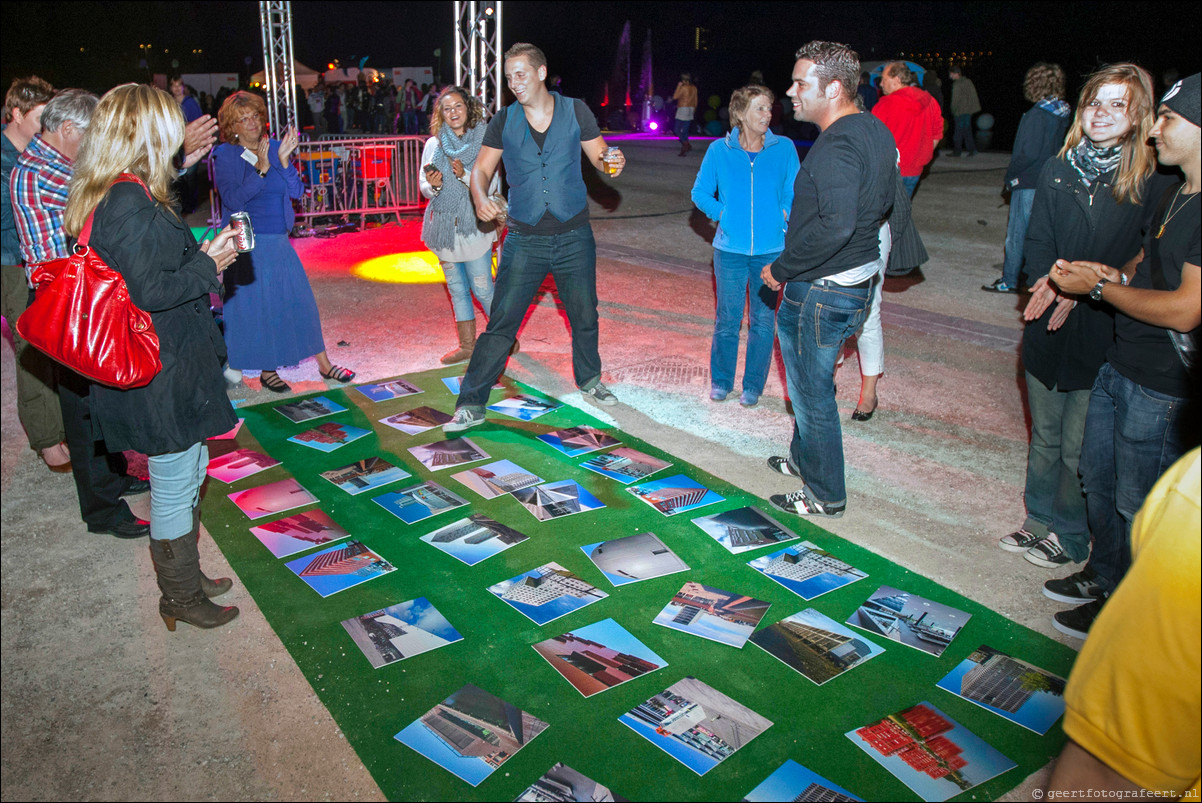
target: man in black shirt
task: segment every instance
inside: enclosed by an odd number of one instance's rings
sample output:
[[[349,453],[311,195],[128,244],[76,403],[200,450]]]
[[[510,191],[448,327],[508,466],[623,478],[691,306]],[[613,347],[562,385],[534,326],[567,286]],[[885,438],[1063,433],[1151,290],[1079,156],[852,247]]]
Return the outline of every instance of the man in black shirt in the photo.
[[[775,262],[762,268],[762,279],[773,291],[785,286],[778,316],[778,331],[795,421],[789,455],[768,458],[770,468],[803,481],[802,489],[770,497],[776,508],[798,515],[841,516],[847,506],[841,431],[835,398],[834,367],[843,344],[863,323],[869,298],[881,268],[881,226],[892,208],[898,176],[896,144],[890,131],[871,114],[861,114],[854,104],[861,67],[857,54],[845,45],[815,40],[798,51],[788,95],[792,100],[795,119],[816,124],[822,131],[797,174],[784,251]]]
[[[1202,134],[1200,108],[1201,73],[1174,84],[1162,100],[1152,134],[1161,164],[1180,167],[1186,179],[1163,196],[1144,200],[1152,215],[1141,260],[1128,286],[1124,286],[1119,269],[1096,263],[1058,260],[1050,275],[1063,292],[1104,300],[1116,309],[1114,342],[1092,388],[1080,465],[1093,544],[1090,561],[1082,572],[1045,584],[1045,593],[1054,599],[1087,603],[1054,616],[1054,624],[1061,632],[1083,639],[1103,604],[1130,566],[1130,532],[1132,520],[1159,476],[1197,442],[1197,375],[1187,369],[1172,338],[1182,332],[1197,337],[1202,318],[1202,223],[1197,202],[1202,184]]]
[[[494,174],[503,158],[510,187],[508,206],[509,232],[503,249],[488,326],[478,340],[463,381],[454,417],[442,430],[455,433],[484,422],[484,409],[491,387],[502,372],[527,308],[549,271],[553,275],[571,327],[574,379],[584,396],[601,405],[615,405],[618,399],[601,383],[594,241],[588,215],[587,194],[581,173],[581,153],[597,168],[616,178],[625,166],[624,156],[615,148],[609,153],[593,115],[583,103],[546,90],[547,60],[539,48],[518,42],[505,53],[504,76],[517,101],[499,112],[490,122],[471,174],[471,191],[478,219],[495,220],[503,212],[487,193]]]

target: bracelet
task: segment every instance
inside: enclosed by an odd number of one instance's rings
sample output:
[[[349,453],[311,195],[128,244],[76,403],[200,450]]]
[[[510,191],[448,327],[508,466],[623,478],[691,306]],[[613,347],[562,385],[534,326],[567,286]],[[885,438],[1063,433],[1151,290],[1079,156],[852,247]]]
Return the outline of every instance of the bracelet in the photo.
[[[268,172],[267,170],[261,171],[256,170],[256,171],[261,178],[265,178]]]
[[[1121,286],[1127,286],[1129,283],[1129,277],[1124,273],[1120,273],[1121,281]]]

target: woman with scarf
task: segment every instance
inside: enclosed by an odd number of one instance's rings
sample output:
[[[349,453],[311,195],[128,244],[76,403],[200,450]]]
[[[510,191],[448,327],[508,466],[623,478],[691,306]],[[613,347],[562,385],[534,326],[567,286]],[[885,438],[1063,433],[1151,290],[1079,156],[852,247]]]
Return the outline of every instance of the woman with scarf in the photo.
[[[1024,244],[1039,175],[1044,164],[1057,153],[1061,146],[1070,123],[1072,109],[1063,99],[1065,92],[1065,75],[1060,65],[1041,62],[1029,68],[1024,80],[1024,97],[1035,105],[1022,116],[1016,135],[1012,155],[1005,177],[1005,188],[1010,194],[1009,216],[1005,244],[1003,276],[982,287],[983,291],[1001,293],[1017,293],[1024,260]]]
[[[1001,549],[1022,553],[1029,562],[1048,569],[1088,558],[1090,540],[1078,467],[1091,388],[1115,336],[1113,307],[1090,299],[1060,296],[1046,275],[1058,259],[1095,261],[1118,266],[1130,277],[1139,254],[1148,201],[1159,199],[1173,178],[1156,174],[1156,155],[1148,140],[1154,120],[1153,84],[1147,72],[1133,64],[1115,64],[1095,72],[1084,84],[1076,115],[1059,155],[1045,164],[1039,177],[1024,249],[1026,264],[1036,278],[1026,310],[1022,352],[1031,422],[1031,437],[1025,485],[1026,520],[1021,528],[999,540]],[[1081,602],[1054,587],[1045,586],[1044,594],[1061,602]],[[1071,589],[1077,580],[1088,581],[1088,568],[1064,581],[1049,581]]]
[[[461,87],[449,86],[439,94],[430,123],[431,137],[424,148],[419,177],[421,192],[429,199],[424,218],[422,233],[423,242],[439,259],[443,268],[457,326],[458,346],[439,360],[445,365],[463,362],[471,357],[476,341],[476,323],[472,295],[479,302],[486,315],[490,313],[493,296],[492,247],[497,238],[496,225],[477,221],[468,182],[487,127],[482,104]],[[490,195],[499,191],[499,173],[490,189]]]

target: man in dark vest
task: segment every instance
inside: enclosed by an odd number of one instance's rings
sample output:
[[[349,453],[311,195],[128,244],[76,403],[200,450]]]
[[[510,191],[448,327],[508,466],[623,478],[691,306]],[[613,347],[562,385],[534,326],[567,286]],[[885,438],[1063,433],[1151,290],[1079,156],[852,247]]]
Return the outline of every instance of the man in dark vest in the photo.
[[[444,432],[458,432],[485,422],[484,411],[491,388],[503,371],[519,327],[534,296],[549,271],[554,278],[571,327],[574,379],[584,396],[601,405],[615,405],[618,399],[601,383],[594,243],[580,161],[582,151],[595,168],[616,177],[623,170],[625,159],[616,149],[609,153],[593,114],[582,101],[564,97],[546,89],[547,68],[545,54],[532,44],[516,43],[505,53],[505,78],[517,101],[502,110],[491,120],[471,174],[471,191],[478,219],[490,222],[505,213],[488,195],[488,187],[503,158],[509,185],[508,214],[509,233],[504,246],[488,326],[478,340],[462,384],[453,420],[443,426]]]

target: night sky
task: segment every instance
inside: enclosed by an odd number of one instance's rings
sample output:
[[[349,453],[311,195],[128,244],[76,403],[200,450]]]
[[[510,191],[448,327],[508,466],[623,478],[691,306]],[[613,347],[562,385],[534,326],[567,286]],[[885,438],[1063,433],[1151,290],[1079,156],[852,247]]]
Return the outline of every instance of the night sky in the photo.
[[[598,104],[611,77],[624,22],[630,20],[635,84],[645,36],[651,30],[657,94],[671,94],[679,70],[693,71],[704,97],[717,92],[724,100],[758,68],[772,89],[784,93],[796,48],[810,39],[831,39],[851,44],[865,61],[885,59],[904,53],[993,52],[974,60],[969,69],[987,111],[995,111],[1000,132],[1026,108],[1020,93],[1023,72],[1037,60],[1054,60],[1065,66],[1073,96],[1087,72],[1106,62],[1133,60],[1149,69],[1157,79],[1170,67],[1187,76],[1201,67],[1197,37],[1202,17],[1195,3],[953,3],[530,2],[510,0],[504,4],[503,42],[531,41],[546,50],[551,73],[562,76],[564,92]],[[247,72],[263,68],[256,2],[109,2],[37,3],[8,1],[2,7],[0,76],[5,88],[14,76],[37,73],[58,86],[83,86],[100,92],[120,82],[147,79],[147,69],[139,69],[140,44],[151,44],[148,60],[152,72]],[[365,56],[374,67],[432,66],[446,78],[454,77],[452,2],[298,2],[292,2],[295,56],[317,70],[335,59],[353,67]],[[696,28],[705,28],[709,50],[695,50]],[[441,66],[433,55],[434,49],[442,49]]]

